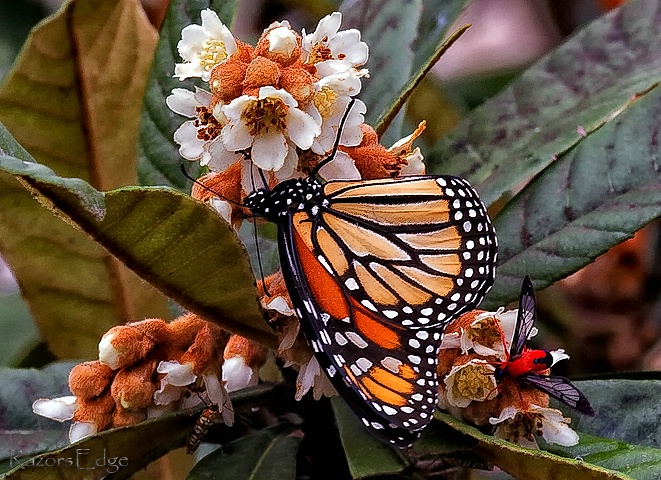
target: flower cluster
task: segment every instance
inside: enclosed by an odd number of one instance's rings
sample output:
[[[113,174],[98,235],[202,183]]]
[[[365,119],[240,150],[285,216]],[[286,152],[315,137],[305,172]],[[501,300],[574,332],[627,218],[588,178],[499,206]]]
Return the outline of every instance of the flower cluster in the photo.
[[[175,66],[175,76],[181,79],[197,77],[208,83],[208,90],[197,88],[193,91],[177,87],[166,100],[171,110],[188,118],[175,133],[174,137],[184,158],[208,167],[211,173],[199,180],[210,189],[233,201],[263,185],[261,172],[265,173],[270,184],[306,174],[330,153],[338,133],[340,122],[352,98],[360,92],[362,79],[369,73],[362,67],[368,60],[368,47],[360,38],[360,32],[354,29],[340,30],[341,14],[337,11],[320,20],[314,32],[298,34],[287,21],[273,23],[262,34],[254,47],[235,38],[212,10],[203,10],[201,24],[184,27],[178,49],[184,62]],[[323,178],[354,180],[424,172],[420,150],[412,148],[412,141],[424,130],[424,123],[411,135],[387,149],[379,144],[375,130],[363,123],[366,106],[357,98],[349,112],[339,139],[340,148],[332,162],[324,166],[319,173]],[[198,190],[197,197],[209,202],[227,219],[235,225],[246,215],[226,202]]]
[[[546,442],[569,446],[578,443],[578,436],[569,426],[569,419],[564,417],[559,410],[548,408],[549,398],[546,393],[513,379],[498,383],[495,376],[496,365],[507,360],[510,345],[514,332],[518,310],[506,311],[502,308],[495,312],[473,310],[462,315],[449,325],[445,331],[439,356],[439,406],[459,418],[477,425],[495,425],[495,436],[532,448],[538,447],[534,436],[542,436]],[[551,352],[555,361],[569,358],[562,349]],[[535,328],[530,335],[536,334]]]
[[[169,323],[159,319],[151,319],[112,328],[104,335],[99,344],[99,360],[76,365],[69,374],[69,386],[73,395],[54,399],[38,399],[33,404],[34,413],[59,421],[73,420],[68,437],[73,442],[108,428],[130,425],[174,410],[194,407],[203,401],[218,405],[223,421],[230,426],[233,422],[233,412],[227,392],[257,384],[256,372],[266,359],[266,352],[264,348],[235,335],[231,337],[217,326],[192,314],[187,314]]]

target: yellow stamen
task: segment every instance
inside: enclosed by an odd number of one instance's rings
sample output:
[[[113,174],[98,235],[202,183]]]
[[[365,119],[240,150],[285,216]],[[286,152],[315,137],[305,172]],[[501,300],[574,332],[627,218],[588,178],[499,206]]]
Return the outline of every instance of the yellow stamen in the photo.
[[[206,39],[202,44],[202,51],[198,54],[200,63],[205,71],[211,71],[215,66],[228,58],[225,42],[215,39]]]
[[[241,115],[243,121],[249,130],[251,136],[255,136],[261,133],[268,133],[271,129],[283,132],[286,130],[286,116],[288,111],[288,107],[280,98],[268,97],[267,98],[254,100],[249,101]]]
[[[336,101],[339,95],[329,87],[325,85],[321,89],[315,96],[313,102],[315,106],[319,112],[322,118],[327,118],[333,113],[333,109],[336,103]]]
[[[481,364],[470,364],[460,370],[456,374],[456,378],[454,384],[454,389],[455,397],[460,398],[468,398],[474,400],[483,400],[493,388],[493,378],[490,374],[493,372],[486,370],[487,365]]]

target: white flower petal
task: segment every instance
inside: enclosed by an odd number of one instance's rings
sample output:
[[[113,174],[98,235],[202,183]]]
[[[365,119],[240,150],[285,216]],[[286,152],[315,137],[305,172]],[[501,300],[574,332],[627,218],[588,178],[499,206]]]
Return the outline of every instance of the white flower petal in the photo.
[[[309,361],[301,365],[298,374],[296,384],[297,387],[295,397],[296,401],[300,401],[305,394],[313,387],[316,377],[322,373],[318,362],[314,356],[312,356]]]
[[[542,436],[546,442],[564,446],[571,446],[576,445],[579,441],[579,435],[568,425],[567,421],[559,410],[539,407],[531,404],[531,410],[536,411],[543,415],[542,422]]]
[[[192,121],[186,121],[174,132],[174,141],[180,145],[179,152],[182,157],[188,160],[194,161],[199,159],[203,156],[204,152],[205,141],[198,138],[197,135],[198,130]]]
[[[461,336],[459,332],[453,332],[451,333],[443,334],[440,349],[444,349],[461,348]]]
[[[227,150],[234,152],[246,149],[250,147],[254,139],[247,127],[241,122],[234,122],[232,121],[222,128],[221,135],[222,140]]]
[[[283,296],[277,296],[267,304],[266,307],[268,309],[274,310],[283,315],[288,316],[292,316],[295,314],[294,309],[290,308],[286,300]]]
[[[189,90],[176,87],[166,99],[166,103],[169,108],[176,113],[190,118],[194,117],[196,113],[195,108],[200,105],[195,98],[195,93]]]
[[[281,352],[291,348],[294,344],[300,330],[300,322],[295,321],[285,327],[285,333],[282,338],[278,347],[278,351]],[[300,369],[299,371],[299,377],[300,375]]]
[[[314,120],[311,116],[296,108],[290,108],[286,116],[287,132],[289,137],[297,146],[303,150],[310,149],[315,139],[321,132],[321,128]]]
[[[238,161],[243,159],[243,154],[227,150],[220,135],[204,145],[204,151],[200,161],[200,166],[206,166],[211,170],[217,172],[222,172]]]
[[[219,214],[227,223],[231,223],[231,219],[232,207],[228,202],[217,197],[212,197],[209,202],[210,204]]]
[[[251,96],[247,95],[243,95],[234,99],[228,104],[223,105],[221,108],[222,113],[226,116],[229,121],[237,121],[241,120],[241,116],[245,108],[247,103],[251,101],[256,100],[256,97]]]
[[[72,419],[74,414],[78,407],[77,398],[76,396],[66,396],[50,399],[38,399],[33,402],[32,407],[34,413],[41,416],[54,420],[62,422]]]
[[[272,86],[264,86],[260,88],[258,98],[263,99],[271,97],[274,98],[278,98],[284,102],[287,106],[292,107],[297,107],[298,103],[290,93],[283,89],[277,89]]]
[[[98,429],[96,425],[92,423],[84,422],[75,422],[70,426],[69,433],[69,441],[73,443],[84,438],[91,436],[97,433]]]
[[[166,382],[161,381],[161,388],[157,390],[153,393],[154,404],[158,406],[168,405],[178,400],[182,395],[186,389],[185,387],[177,387],[170,384]]]
[[[551,366],[555,365],[558,362],[562,360],[569,359],[570,357],[569,355],[565,353],[564,349],[559,349],[548,352],[552,355],[553,360]]]
[[[190,62],[196,59],[196,54],[200,52],[202,43],[207,39],[207,34],[202,26],[194,24],[186,26],[182,29],[181,36],[182,37],[177,46],[180,56],[186,61]]]
[[[342,16],[341,12],[334,12],[319,20],[319,21],[315,30],[312,34],[305,35],[304,40],[305,44],[308,48],[320,42],[325,38],[331,38],[337,33],[341,24]]]
[[[277,131],[259,134],[255,137],[251,151],[251,158],[255,165],[265,171],[274,170],[279,170],[283,165],[288,152],[288,148],[286,140],[283,134]]]
[[[338,32],[334,37],[330,38],[328,45],[333,53],[333,56],[337,58],[338,54],[341,53],[345,55],[345,59],[350,62],[353,66],[363,65],[367,62],[369,55],[369,49],[367,44],[361,41],[361,35],[360,30],[352,29]]]
[[[272,52],[290,56],[297,46],[297,39],[293,31],[287,27],[277,27],[269,32],[267,37],[269,41],[269,51]]]
[[[177,387],[183,387],[194,383],[197,377],[193,372],[192,364],[181,364],[177,361],[161,361],[157,367],[157,372],[167,374],[162,378],[161,382]]]
[[[503,421],[514,419],[518,411],[517,407],[509,406],[503,409],[500,414],[498,418],[492,417],[488,420],[491,425],[495,425],[505,422]]]
[[[424,175],[426,172],[426,166],[423,162],[424,158],[419,147],[416,147],[411,153],[405,157],[407,164],[400,169],[400,176],[419,175]]]
[[[104,334],[98,345],[99,355],[99,359],[101,363],[108,365],[111,369],[116,370],[119,365],[119,359],[120,355],[119,353],[112,344],[112,341],[116,334],[111,331],[105,334]]]
[[[355,165],[355,163],[345,152],[337,151],[333,160],[322,167],[319,171],[319,175],[327,181],[334,180],[361,180],[361,175]]]
[[[236,391],[251,386],[257,385],[258,377],[253,370],[246,364],[244,359],[240,356],[236,356],[224,360],[222,368],[222,379],[225,383],[225,389],[229,392]]]
[[[228,57],[236,51],[236,42],[231,32],[220,20],[215,11],[208,9],[206,9],[201,12],[202,27],[208,36],[215,39],[220,40],[225,44],[225,48]]]
[[[280,182],[296,177],[296,172],[298,165],[298,155],[295,146],[290,142],[288,142],[288,150],[283,165],[280,169],[275,172],[275,176],[279,183]]]

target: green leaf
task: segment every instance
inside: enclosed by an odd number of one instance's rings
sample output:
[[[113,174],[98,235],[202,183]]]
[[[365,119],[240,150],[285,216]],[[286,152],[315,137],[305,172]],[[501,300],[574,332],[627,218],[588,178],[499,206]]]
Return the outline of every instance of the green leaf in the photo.
[[[376,125],[377,119],[383,117],[397,98],[399,92],[409,80],[411,74],[414,56],[412,46],[416,36],[422,10],[422,0],[413,0],[406,2],[392,1],[384,2],[349,2],[350,8],[340,8],[343,14],[342,29],[355,28],[360,30],[362,40],[368,44],[370,51],[366,66],[370,71],[370,79],[364,80],[360,98],[367,105],[366,123]],[[402,114],[393,123],[380,141],[384,145],[392,144],[401,137]]]
[[[181,305],[232,332],[237,333],[272,347],[276,345],[275,336],[264,321],[254,286],[254,280],[245,251],[232,228],[212,209],[188,196],[167,188],[145,187],[131,187],[101,193],[80,179],[59,177],[51,170],[39,164],[20,160],[0,151],[0,168],[16,176],[55,211],[87,233],[138,274]],[[11,140],[7,132],[0,130],[0,138]]]
[[[486,203],[490,204],[551,164],[556,156],[570,148],[581,138],[576,128],[582,126],[589,134],[633,95],[646,89],[661,78],[661,29],[661,4],[656,0],[632,0],[620,8],[590,24],[525,72],[504,91],[475,110],[425,157],[432,173],[448,173],[464,177],[473,183]]]
[[[437,412],[434,417],[458,431],[479,440],[479,444],[475,450],[475,454],[481,456],[517,478],[523,480],[529,479],[552,478],[556,480],[570,480],[580,478],[581,480],[628,479],[626,475],[574,458],[564,458],[544,451],[528,449],[483,433],[475,428],[465,424],[448,414]]]
[[[0,332],[2,332],[3,347],[0,351],[0,366],[15,366],[37,345],[40,339],[39,333],[31,317],[27,306],[18,293],[4,296],[0,294]]]
[[[517,297],[523,277],[528,273],[535,281],[535,285],[540,288],[577,270],[611,247],[630,237],[639,229],[661,215],[661,149],[657,140],[658,126],[661,121],[661,88],[655,88],[641,98],[631,102],[622,112],[563,155],[538,176],[497,215],[494,222],[499,240],[499,263],[496,283],[489,295],[489,306],[499,305]]]
[[[623,442],[596,437],[581,433],[579,445],[571,447],[564,447],[556,445],[544,446],[548,451],[568,458],[577,459],[588,464],[598,465],[605,468],[618,471],[636,480],[658,480],[661,469],[661,450],[654,448],[633,446]]]
[[[140,104],[156,38],[138,0],[71,0],[56,14],[40,24],[31,34],[16,65],[0,89],[0,119],[20,142],[42,162],[63,175],[76,176],[94,183],[97,188],[108,189],[135,183],[136,143]],[[122,266],[84,235],[56,219],[32,200],[27,192],[10,176],[0,174],[0,250],[17,277],[23,295],[51,351],[57,356],[75,358],[95,356],[98,339],[112,325],[150,316],[168,316],[166,303],[161,295]],[[18,157],[25,159],[24,152],[18,146],[9,146],[4,135],[0,140],[0,149],[16,151]]]
[[[227,444],[204,457],[196,464],[188,477],[189,480],[211,479],[226,476],[239,480],[244,479],[250,480],[291,479],[296,479],[296,456],[301,438],[292,434],[292,425],[279,425],[259,431]]]
[[[47,366],[40,370],[0,368],[0,409],[3,413],[0,417],[0,462],[8,461],[7,467],[12,467],[10,458],[34,454],[65,446],[68,442],[68,425],[61,424],[34,414],[31,407],[33,402],[39,398],[50,398],[71,395],[68,386],[68,375],[75,362],[59,362]]]
[[[178,151],[179,146],[173,141],[173,134],[186,119],[170,110],[164,101],[174,88],[187,88],[192,90],[196,83],[192,80],[181,81],[173,77],[175,64],[182,62],[177,50],[177,44],[181,38],[181,29],[190,24],[201,24],[200,12],[207,7],[218,13],[220,20],[227,25],[231,25],[235,14],[236,1],[204,0],[171,0],[162,26],[144,99],[140,128],[138,172],[139,181],[143,185],[166,185],[185,190],[189,188],[190,182],[182,175],[179,165],[182,160]],[[197,82],[198,86],[202,86],[202,82]]]
[[[380,441],[368,432],[359,420],[340,397],[332,397],[331,401],[341,439],[347,458],[348,465],[353,478],[358,479],[377,475],[394,474],[401,473],[409,464],[405,457],[397,452],[392,448]]]
[[[579,416],[573,415],[572,424],[582,431],[597,436],[605,437],[637,445],[661,448],[661,427],[658,420],[661,416],[661,405],[658,400],[661,396],[661,380],[645,380],[614,379],[610,380],[593,380],[575,381],[576,386],[584,393],[591,403],[597,414],[593,417]]]

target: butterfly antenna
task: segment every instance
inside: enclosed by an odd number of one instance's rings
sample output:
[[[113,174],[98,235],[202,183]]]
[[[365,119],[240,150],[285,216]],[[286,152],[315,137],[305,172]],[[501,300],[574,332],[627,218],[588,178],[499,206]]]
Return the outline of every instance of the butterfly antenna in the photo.
[[[185,168],[184,163],[180,163],[180,169],[182,173],[185,177],[193,182],[193,183],[206,190],[218,197],[230,203],[239,207],[244,207],[244,205],[238,202],[232,200],[224,196],[210,188],[205,185],[198,180],[194,178],[187,172]]]
[[[319,171],[323,166],[332,161],[338,149],[343,129],[349,114],[356,100],[353,97],[348,104],[346,109],[339,124],[338,131],[333,147],[330,154],[322,161],[314,167],[310,174],[310,177],[316,177]]]
[[[262,181],[265,189],[268,191],[269,189],[269,185],[264,174],[263,170],[261,168],[258,170]]]

